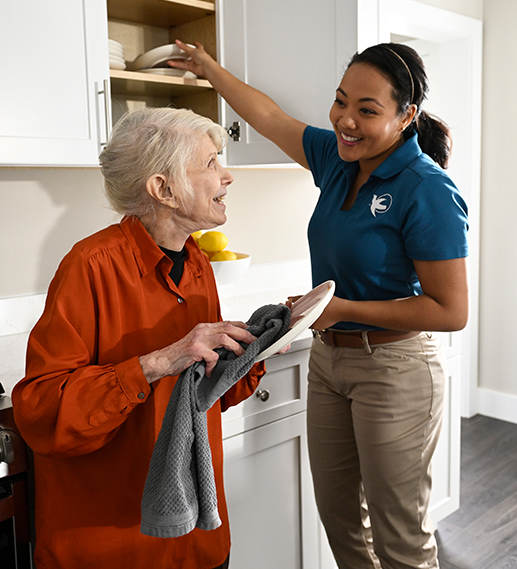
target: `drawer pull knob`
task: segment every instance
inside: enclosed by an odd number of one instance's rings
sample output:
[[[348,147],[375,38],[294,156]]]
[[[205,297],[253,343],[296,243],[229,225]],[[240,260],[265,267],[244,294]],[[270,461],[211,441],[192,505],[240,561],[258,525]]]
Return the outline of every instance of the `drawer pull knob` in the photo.
[[[270,393],[267,389],[263,390],[259,390],[256,392],[256,396],[263,402],[265,402],[269,399]]]

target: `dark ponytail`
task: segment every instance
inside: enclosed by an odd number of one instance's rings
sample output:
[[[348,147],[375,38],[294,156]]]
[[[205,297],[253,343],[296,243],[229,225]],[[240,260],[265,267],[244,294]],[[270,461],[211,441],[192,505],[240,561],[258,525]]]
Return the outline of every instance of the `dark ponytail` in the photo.
[[[418,141],[422,151],[427,154],[444,169],[448,167],[452,146],[452,139],[450,131],[448,127],[442,120],[423,111],[421,111],[418,116],[414,125],[414,129],[418,134]]]
[[[427,97],[428,89],[428,80],[423,61],[415,50],[407,45],[394,43],[385,43],[372,46],[360,53],[356,53],[352,58],[348,67],[356,63],[363,63],[375,66],[388,80],[391,84],[393,89],[393,98],[397,102],[399,113],[403,115],[411,104],[416,104],[417,110],[412,122],[405,130],[403,134],[405,141],[409,138],[414,130],[418,135],[418,141],[421,149],[443,168],[448,166],[452,144],[450,131],[446,124],[437,117],[431,116],[420,108]]]

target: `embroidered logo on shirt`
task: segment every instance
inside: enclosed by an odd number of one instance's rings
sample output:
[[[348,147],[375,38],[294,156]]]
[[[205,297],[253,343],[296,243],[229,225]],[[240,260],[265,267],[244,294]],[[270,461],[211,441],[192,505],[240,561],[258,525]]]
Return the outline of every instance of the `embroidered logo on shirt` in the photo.
[[[392,196],[389,194],[384,194],[378,197],[374,193],[372,201],[370,205],[370,211],[375,218],[377,213],[386,213],[390,208],[392,204]]]

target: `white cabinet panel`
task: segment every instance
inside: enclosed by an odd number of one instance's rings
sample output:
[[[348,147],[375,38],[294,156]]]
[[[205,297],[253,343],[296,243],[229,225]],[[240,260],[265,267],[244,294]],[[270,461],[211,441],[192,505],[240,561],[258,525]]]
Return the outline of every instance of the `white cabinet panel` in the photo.
[[[297,414],[224,440],[225,464],[225,484],[232,538],[231,567],[237,569],[314,569],[319,566],[317,556],[317,517],[308,462],[306,437],[305,412]]]
[[[289,352],[281,356],[275,356],[267,360],[266,365],[267,371],[254,395],[239,405],[228,409],[223,415],[223,434],[225,438],[305,410],[306,406],[308,363],[308,349],[299,351]]]
[[[104,97],[98,93],[103,89],[104,81],[109,79],[106,6],[104,0],[62,0],[51,2],[41,2],[37,0],[21,0],[4,3],[0,20],[0,65],[2,72],[0,95],[0,162],[4,165],[83,165],[98,165],[99,139],[106,139],[106,123],[105,116]]]
[[[461,419],[460,415],[461,399],[461,356],[458,355],[447,360],[447,375],[445,393],[445,405],[442,429],[440,437],[432,462],[433,485],[430,508],[431,517],[435,526],[443,519],[459,508],[460,492],[460,473]]]
[[[222,0],[219,4],[219,59],[222,65],[238,77],[269,95],[289,114],[309,124],[330,128],[328,115],[344,66],[356,50],[357,40],[356,0],[344,3],[333,0],[321,0],[316,3],[311,0]],[[241,139],[238,143],[230,139],[227,149],[227,161],[229,165],[290,163],[289,158],[245,123],[223,101],[221,116],[223,126],[227,127],[240,120],[241,128]]]

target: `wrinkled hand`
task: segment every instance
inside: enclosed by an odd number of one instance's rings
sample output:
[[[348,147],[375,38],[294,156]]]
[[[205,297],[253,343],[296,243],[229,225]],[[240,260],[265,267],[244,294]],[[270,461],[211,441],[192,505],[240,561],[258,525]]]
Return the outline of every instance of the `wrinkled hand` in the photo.
[[[209,54],[208,55],[203,46],[199,42],[195,42],[195,47],[193,48],[177,39],[175,43],[190,56],[187,60],[179,59],[181,60],[171,60],[167,62],[170,67],[186,70],[191,72],[200,77],[206,77],[206,65],[213,61],[213,60]]]
[[[169,375],[178,375],[194,363],[202,360],[206,362],[206,374],[209,378],[220,356],[213,350],[217,348],[225,348],[233,352],[238,356],[244,354],[244,350],[239,342],[250,344],[257,339],[246,329],[247,325],[242,322],[226,322],[199,324],[182,339],[169,346],[146,355],[139,358],[140,364],[147,380],[150,383]]]

